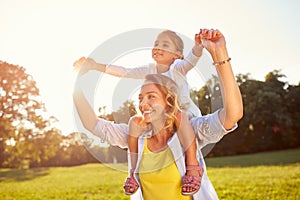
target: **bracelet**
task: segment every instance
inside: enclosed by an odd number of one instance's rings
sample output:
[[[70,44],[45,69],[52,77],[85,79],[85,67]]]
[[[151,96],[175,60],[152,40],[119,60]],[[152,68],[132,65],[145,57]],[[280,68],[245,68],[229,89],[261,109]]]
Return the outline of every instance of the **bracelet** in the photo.
[[[220,66],[226,63],[226,62],[230,62],[231,58],[229,57],[228,59],[223,61],[211,63],[216,66]]]

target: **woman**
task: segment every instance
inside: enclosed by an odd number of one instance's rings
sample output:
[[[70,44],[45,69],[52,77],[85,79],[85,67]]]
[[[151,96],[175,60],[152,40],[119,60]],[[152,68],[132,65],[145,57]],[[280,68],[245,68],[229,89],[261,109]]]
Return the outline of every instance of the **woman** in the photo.
[[[173,125],[176,118],[172,117],[173,111],[177,109],[176,103],[177,101],[175,87],[171,80],[166,80],[158,75],[150,75],[141,88],[140,99],[140,109],[143,114],[144,122],[142,123],[151,124],[152,130],[152,136],[147,139],[140,137],[139,142],[138,166],[136,175],[139,185],[134,184],[129,184],[125,185],[125,190],[129,191],[139,187],[136,193],[130,199],[175,199],[192,198],[181,196],[180,189],[180,182],[185,173],[184,150],[181,148],[180,143]],[[224,107],[213,113],[202,117],[196,117],[190,120],[198,140],[198,159],[201,166],[204,170],[199,191],[193,195],[193,199],[218,199],[217,195],[207,176],[206,171],[205,163],[200,150],[205,144],[218,142],[223,136],[236,128],[238,120],[242,117],[243,109],[241,95],[232,71],[229,57],[227,52],[225,39],[221,32],[217,30],[201,29],[200,34],[203,45],[211,55],[218,73],[223,100]],[[102,119],[98,119],[95,113],[86,100],[81,90],[77,88],[74,93],[74,101],[81,120],[85,128],[92,132],[113,145],[123,147],[127,147],[128,126],[118,124],[114,124]],[[154,165],[150,161],[156,160],[158,162]],[[166,183],[163,187],[160,183],[162,182]],[[166,180],[172,180],[170,183]],[[153,181],[159,181],[154,184]],[[158,159],[165,160],[163,162]]]
[[[189,86],[187,80],[187,73],[194,67],[195,67],[202,53],[203,49],[199,33],[195,34],[195,44],[185,59],[183,55],[184,44],[182,39],[176,32],[169,30],[164,30],[158,34],[154,42],[153,48],[151,52],[152,57],[155,62],[150,64],[132,68],[127,68],[122,66],[110,65],[95,62],[92,58],[87,58],[83,57],[74,63],[74,67],[80,67],[81,71],[88,70],[97,70],[104,73],[123,78],[127,78],[144,79],[147,74],[163,74],[175,81],[179,87],[180,111],[177,115],[180,122],[180,126],[178,125],[177,133],[180,139],[181,144],[186,150],[185,154],[187,170],[186,175],[183,179],[182,192],[185,195],[192,195],[198,191],[201,180],[198,172],[199,166],[196,155],[196,142],[194,130],[189,121],[192,117],[201,116],[200,110],[193,102],[190,96]],[[129,122],[128,148],[130,153],[130,159],[132,171],[134,171],[136,164],[136,156],[138,152],[138,139],[139,135],[134,131],[131,130],[131,124],[134,120],[138,120],[140,116],[133,116]],[[126,180],[126,181],[137,183],[137,182],[131,174]],[[136,191],[125,191],[126,194],[130,195]]]

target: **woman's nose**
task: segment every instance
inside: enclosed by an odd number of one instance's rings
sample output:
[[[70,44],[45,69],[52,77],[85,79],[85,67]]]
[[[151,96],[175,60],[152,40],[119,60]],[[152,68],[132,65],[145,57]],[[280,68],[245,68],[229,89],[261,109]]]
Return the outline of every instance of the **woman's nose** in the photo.
[[[140,103],[140,105],[139,106],[141,111],[142,111],[148,108],[149,107],[149,103],[148,105],[147,100],[143,99]]]
[[[140,101],[140,106],[142,109],[145,105],[146,104],[145,99],[144,99]]]

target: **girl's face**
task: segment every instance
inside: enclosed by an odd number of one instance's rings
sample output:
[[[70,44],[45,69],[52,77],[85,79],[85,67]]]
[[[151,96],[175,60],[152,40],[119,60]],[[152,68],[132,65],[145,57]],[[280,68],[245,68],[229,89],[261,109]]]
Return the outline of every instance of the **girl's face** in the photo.
[[[159,34],[154,44],[154,48],[152,50],[152,57],[158,64],[170,66],[174,61],[174,60],[179,58],[180,52],[177,50],[175,45],[167,34]]]
[[[167,102],[166,104],[165,96],[158,88],[155,84],[148,82],[146,82],[142,87],[139,96],[139,108],[144,117],[144,122],[148,123],[152,123],[158,120],[164,120],[165,118],[165,111],[167,107]]]

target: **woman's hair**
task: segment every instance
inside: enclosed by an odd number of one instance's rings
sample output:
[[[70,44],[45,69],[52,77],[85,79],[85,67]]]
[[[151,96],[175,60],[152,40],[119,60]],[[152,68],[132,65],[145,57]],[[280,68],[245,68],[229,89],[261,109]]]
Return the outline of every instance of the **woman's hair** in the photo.
[[[167,102],[167,109],[165,114],[166,116],[165,126],[164,128],[170,133],[174,133],[177,129],[175,123],[177,119],[176,115],[177,113],[180,109],[178,99],[178,87],[176,83],[171,79],[166,76],[159,74],[150,74],[145,77],[145,81],[149,81],[157,86],[158,89],[164,94],[166,102]]]
[[[177,51],[180,52],[180,55],[179,55],[182,60],[183,58],[183,53],[184,45],[183,41],[176,33],[176,32],[169,30],[165,30],[163,31],[158,35],[165,34],[166,34],[174,44]]]

